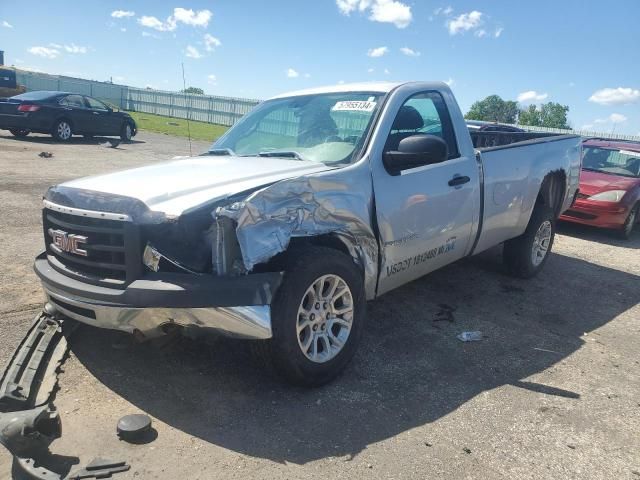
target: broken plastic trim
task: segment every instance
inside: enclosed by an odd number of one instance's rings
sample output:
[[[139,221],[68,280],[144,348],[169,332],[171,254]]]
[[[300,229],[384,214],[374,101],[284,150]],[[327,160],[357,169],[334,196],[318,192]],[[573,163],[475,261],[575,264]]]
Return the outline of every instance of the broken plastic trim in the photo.
[[[11,361],[5,370],[0,381],[0,411],[22,410],[44,405],[48,402],[57,382],[57,371],[65,356],[68,346],[62,331],[62,323],[42,311],[34,320],[29,330],[17,349]]]
[[[0,414],[0,442],[12,455],[22,458],[32,458],[46,453],[52,441],[60,437],[62,432],[61,421],[58,413],[52,405],[48,405],[34,409]]]
[[[183,265],[179,262],[166,256],[153,247],[149,242],[144,249],[142,260],[144,265],[150,270],[156,272],[160,271],[160,262],[164,260],[176,268],[183,271],[183,272],[197,275],[201,275],[202,273],[192,270]]]
[[[77,480],[94,478],[96,479],[109,478],[114,474],[128,471],[131,467],[124,461],[114,461],[97,458],[93,460],[83,469],[73,473],[68,478],[68,480]]]

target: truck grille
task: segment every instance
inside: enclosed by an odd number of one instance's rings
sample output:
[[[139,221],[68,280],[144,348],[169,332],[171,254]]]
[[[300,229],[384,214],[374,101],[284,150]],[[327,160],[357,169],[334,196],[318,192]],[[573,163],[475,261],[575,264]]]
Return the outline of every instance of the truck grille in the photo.
[[[47,256],[52,267],[63,274],[92,284],[123,288],[129,283],[139,277],[141,270],[141,245],[137,227],[128,221],[105,219],[65,213],[45,208],[43,208],[43,223]],[[51,231],[61,231],[67,236],[78,235],[84,237],[83,242],[77,246],[87,253],[80,254],[63,250],[54,244]]]

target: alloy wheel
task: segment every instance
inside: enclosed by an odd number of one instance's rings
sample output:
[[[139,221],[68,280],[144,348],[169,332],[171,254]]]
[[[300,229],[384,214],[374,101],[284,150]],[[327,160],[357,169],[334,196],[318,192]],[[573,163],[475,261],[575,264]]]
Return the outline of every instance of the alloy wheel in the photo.
[[[332,359],[341,352],[349,337],[353,323],[354,313],[354,305],[352,293],[348,285],[340,276],[333,274],[321,276],[312,283],[303,296],[298,310],[297,327],[298,344],[304,355],[314,363],[324,363]]]
[[[552,225],[550,221],[546,219],[540,226],[535,235],[532,248],[531,259],[534,266],[539,266],[547,255],[552,235]]]
[[[68,140],[71,136],[71,128],[70,126],[67,122],[63,121],[58,124],[57,128],[57,132],[58,136],[61,140]]]

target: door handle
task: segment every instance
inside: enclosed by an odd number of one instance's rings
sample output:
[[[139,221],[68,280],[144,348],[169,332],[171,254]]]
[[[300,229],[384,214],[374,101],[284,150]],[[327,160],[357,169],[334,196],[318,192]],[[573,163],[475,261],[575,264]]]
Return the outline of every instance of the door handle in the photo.
[[[94,116],[95,115],[100,115],[100,113],[98,112],[94,112],[96,111],[92,112]]]
[[[466,176],[454,176],[450,181],[449,179],[448,185],[453,187],[462,185],[469,182],[470,181],[470,177]]]

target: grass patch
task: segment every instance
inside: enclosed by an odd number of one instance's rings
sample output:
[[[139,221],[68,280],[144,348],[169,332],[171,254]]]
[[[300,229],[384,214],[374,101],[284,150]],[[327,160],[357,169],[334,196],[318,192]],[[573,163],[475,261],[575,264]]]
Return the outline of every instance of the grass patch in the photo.
[[[186,137],[188,136],[187,119],[169,117],[139,112],[127,112],[134,118],[139,130],[142,130],[171,135]],[[196,140],[213,141],[225,133],[229,128],[225,126],[190,120],[190,126],[191,138]]]

